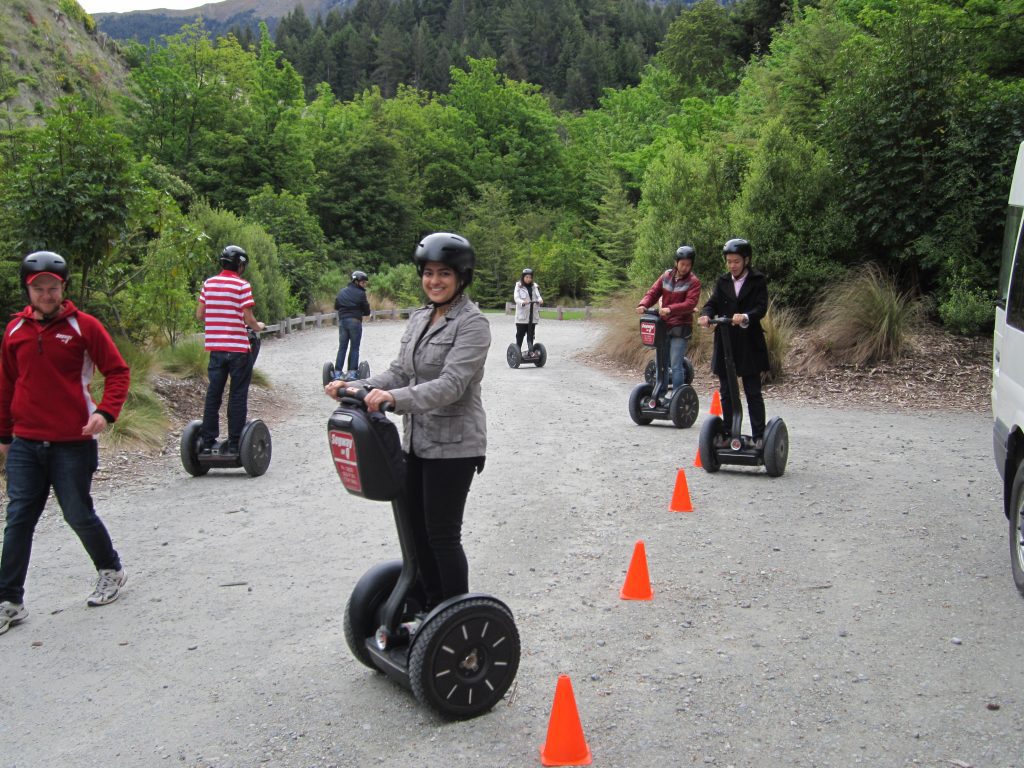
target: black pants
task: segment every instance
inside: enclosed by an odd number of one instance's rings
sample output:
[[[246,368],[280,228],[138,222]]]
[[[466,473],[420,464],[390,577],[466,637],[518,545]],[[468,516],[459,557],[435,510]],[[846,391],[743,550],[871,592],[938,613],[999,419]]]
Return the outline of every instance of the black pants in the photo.
[[[522,350],[522,342],[525,336],[528,342],[528,350],[532,351],[534,343],[534,332],[536,323],[516,323],[516,343],[518,348]]]
[[[761,386],[761,374],[758,373],[740,377],[743,384],[751,427],[751,436],[755,439],[763,438],[766,421],[766,411]],[[732,421],[732,404],[729,392],[728,377],[720,374],[720,397],[726,429],[731,431]]]
[[[425,589],[429,606],[433,606],[448,598],[468,592],[468,563],[461,541],[461,531],[465,504],[479,458],[423,459],[409,452],[407,459],[406,492],[421,582]]]

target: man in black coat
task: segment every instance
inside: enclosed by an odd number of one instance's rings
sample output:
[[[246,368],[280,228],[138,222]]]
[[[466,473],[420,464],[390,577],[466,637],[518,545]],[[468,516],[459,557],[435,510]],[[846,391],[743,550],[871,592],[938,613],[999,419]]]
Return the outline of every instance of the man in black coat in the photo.
[[[365,272],[358,270],[352,273],[351,282],[340,290],[336,297],[334,306],[338,316],[339,344],[335,367],[337,376],[343,375],[350,380],[357,378],[362,330],[362,318],[371,314],[366,291],[368,277]],[[347,350],[348,368],[344,368]]]
[[[768,293],[766,276],[751,268],[752,248],[748,241],[736,238],[725,243],[723,253],[728,271],[717,279],[710,297],[701,312],[698,323],[701,327],[707,327],[709,318],[720,316],[731,316],[732,324],[728,326],[717,326],[712,361],[712,371],[719,376],[723,417],[727,430],[732,426],[732,405],[727,372],[720,341],[719,334],[729,332],[735,369],[743,384],[750,419],[753,438],[757,447],[762,445],[766,421],[766,413],[761,387],[761,373],[769,369],[769,356],[761,321],[768,309]]]

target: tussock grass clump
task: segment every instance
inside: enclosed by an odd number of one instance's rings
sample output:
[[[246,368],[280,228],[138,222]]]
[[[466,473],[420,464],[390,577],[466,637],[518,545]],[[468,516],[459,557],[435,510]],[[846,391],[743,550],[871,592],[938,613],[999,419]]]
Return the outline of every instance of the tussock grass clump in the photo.
[[[159,363],[162,369],[166,372],[174,374],[182,378],[192,378],[205,377],[207,372],[209,357],[204,347],[204,343],[201,339],[195,338],[181,341],[175,345],[162,348],[159,353]]]
[[[923,305],[908,292],[900,292],[893,278],[874,264],[868,264],[854,274],[826,290],[826,299],[816,307],[811,316],[811,350],[803,366],[811,372],[821,369],[830,362],[860,366],[899,358],[904,351],[911,329],[921,318]]]
[[[159,353],[158,360],[161,369],[165,372],[173,374],[179,378],[189,378],[206,379],[210,354],[205,350],[204,343],[201,339],[188,339],[175,345],[162,348]],[[253,371],[252,384],[265,389],[270,388],[270,382],[267,376],[259,368],[259,359]]]
[[[767,313],[762,321],[762,327],[764,331],[768,349],[770,369],[762,377],[765,382],[775,382],[781,379],[784,373],[785,361],[791,347],[794,334],[798,326],[796,316],[792,311],[779,307],[774,301],[770,301]]]
[[[155,361],[154,353],[120,338],[117,343],[120,351],[131,371],[131,381],[128,395],[119,417],[103,434],[104,442],[118,448],[139,448],[148,450],[162,447],[168,426],[168,422],[162,403],[150,385],[150,380]],[[103,376],[97,370],[93,385],[95,400],[101,402],[104,383]]]

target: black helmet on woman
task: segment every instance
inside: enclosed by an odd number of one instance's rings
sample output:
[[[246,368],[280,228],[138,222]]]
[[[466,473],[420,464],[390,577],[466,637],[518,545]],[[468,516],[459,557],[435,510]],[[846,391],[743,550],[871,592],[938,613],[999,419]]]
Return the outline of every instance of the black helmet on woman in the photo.
[[[533,270],[530,268],[524,268],[521,273],[521,277],[530,276],[534,275],[533,274]]]
[[[682,245],[675,251],[675,260],[678,261],[684,259],[688,259],[691,263],[695,262],[695,250],[692,246],[686,245]]]
[[[219,259],[221,265],[226,269],[240,273],[243,272],[248,262],[248,257],[246,251],[241,247],[234,245],[228,245],[223,250]]]
[[[472,283],[475,264],[475,252],[467,239],[457,234],[444,232],[438,232],[426,236],[417,245],[414,254],[414,260],[418,274],[422,277],[425,264],[429,262],[438,262],[453,268],[461,279],[460,291]]]
[[[36,251],[25,256],[20,267],[20,280],[22,288],[27,288],[28,284],[40,274],[48,274],[57,278],[63,283],[67,284],[68,274],[68,266],[66,260],[59,254],[49,251]]]
[[[357,270],[352,273],[351,278],[352,282],[360,282],[369,279],[366,273],[360,270]]]
[[[752,248],[750,244],[747,240],[739,238],[735,238],[727,241],[723,247],[723,256],[733,253],[740,255],[745,261],[749,262],[752,257]]]

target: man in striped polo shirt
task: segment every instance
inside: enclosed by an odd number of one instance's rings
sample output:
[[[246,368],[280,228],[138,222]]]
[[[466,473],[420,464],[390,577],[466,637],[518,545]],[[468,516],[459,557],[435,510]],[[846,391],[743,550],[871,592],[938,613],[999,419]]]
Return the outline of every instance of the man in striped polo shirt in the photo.
[[[240,436],[246,421],[248,390],[251,381],[253,362],[247,327],[259,332],[266,326],[255,319],[253,309],[255,305],[250,284],[241,277],[248,262],[248,256],[240,246],[227,245],[220,255],[221,272],[205,281],[199,297],[196,316],[205,325],[205,348],[209,353],[208,375],[209,384],[206,396],[201,434],[200,454],[214,451],[219,433],[219,413],[225,386],[229,376],[231,381],[227,411],[228,440],[219,450],[223,453],[238,453]]]

